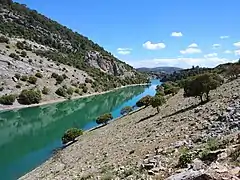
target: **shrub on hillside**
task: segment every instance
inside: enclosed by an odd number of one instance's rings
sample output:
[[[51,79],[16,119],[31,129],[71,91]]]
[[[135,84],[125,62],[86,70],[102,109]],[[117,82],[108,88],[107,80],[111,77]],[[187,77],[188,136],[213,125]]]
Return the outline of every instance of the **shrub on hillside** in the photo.
[[[4,43],[8,44],[9,43],[9,39],[8,38],[4,36],[0,36],[0,43]]]
[[[38,72],[35,74],[36,77],[41,78],[43,77],[42,73]]]
[[[21,51],[21,57],[26,57],[27,55],[26,51]]]
[[[8,56],[16,60],[20,60],[20,58],[17,54],[13,53],[12,53]]]
[[[136,105],[137,107],[148,106],[150,105],[151,97],[152,96],[148,95],[142,98],[138,101],[137,100]]]
[[[104,114],[98,117],[96,121],[97,124],[105,124],[105,126],[108,122],[109,121],[112,119],[113,119],[113,118],[112,114],[108,113]]]
[[[123,108],[122,108],[120,113],[122,114],[120,115],[125,115],[131,113],[129,112],[133,111],[133,108],[131,106],[127,106]]]
[[[162,106],[166,101],[164,97],[162,96],[158,96],[160,95],[156,96],[155,96],[151,98],[150,103],[151,104],[153,108],[157,108],[157,112],[159,113],[160,111],[159,110],[159,106]]]
[[[76,140],[74,139],[83,134],[83,131],[80,129],[74,128],[70,128],[72,129],[67,130],[64,134],[62,138],[62,143],[65,144],[69,142]]]
[[[20,80],[23,81],[27,81],[28,79],[29,78],[25,75],[21,76]]]
[[[19,80],[21,76],[19,73],[16,73],[14,77]]]
[[[61,87],[57,89],[55,93],[60,96],[65,97],[67,96],[67,90],[65,88]]]
[[[59,75],[58,75],[56,79],[55,77],[56,81],[56,84],[61,84],[62,83],[64,79],[63,76]]]
[[[19,49],[24,49],[24,44],[22,42],[18,41],[16,44],[16,47]]]
[[[44,85],[42,92],[42,94],[46,94],[45,95],[49,94],[50,90],[50,89],[45,86]]]
[[[88,91],[88,89],[85,85],[82,89],[84,93],[87,93]]]
[[[184,88],[184,97],[199,97],[202,103],[203,101],[203,96],[205,96],[207,101],[209,100],[209,95],[210,91],[215,89],[221,85],[222,84],[222,80],[220,76],[216,74],[213,74],[208,73],[200,75],[199,75],[189,79],[188,80],[185,85]]]
[[[30,76],[28,79],[28,82],[31,84],[36,84],[37,80],[38,79],[34,76]]]
[[[11,95],[13,94],[9,95],[4,95],[0,97],[0,104],[7,105],[12,105],[14,102],[16,98],[16,95]]]
[[[230,79],[234,79],[238,78],[238,77],[240,74],[240,64],[233,64],[229,66],[227,71],[227,75]]]
[[[35,90],[32,89],[28,90],[23,90],[19,96],[18,101],[21,104],[29,105],[32,104],[38,104],[41,100],[42,96],[41,98],[41,92],[39,90]]]
[[[85,83],[92,83],[92,80],[88,78],[86,78],[85,81]]]
[[[73,95],[74,89],[71,87],[70,86],[67,90],[67,94],[69,95]]]
[[[74,91],[75,93],[80,94],[80,92],[79,88],[76,88]]]

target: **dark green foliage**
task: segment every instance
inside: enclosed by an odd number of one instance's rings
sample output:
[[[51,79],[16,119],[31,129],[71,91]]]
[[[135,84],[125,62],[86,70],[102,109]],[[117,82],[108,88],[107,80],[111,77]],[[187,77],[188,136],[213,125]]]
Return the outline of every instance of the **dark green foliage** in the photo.
[[[16,73],[14,77],[19,80],[21,76],[19,73]]]
[[[67,79],[69,77],[65,74],[64,74],[61,76],[65,79]]]
[[[65,97],[67,97],[67,93],[68,95],[66,88],[62,87],[61,87],[57,89],[55,93],[60,96]]]
[[[84,87],[82,88],[84,93],[87,93],[88,92],[88,88],[86,86],[82,86]]]
[[[23,90],[19,96],[18,102],[21,104],[29,105],[30,104],[38,104],[41,100],[42,96],[41,98],[41,92],[39,90],[35,90],[32,89],[28,90]]]
[[[21,51],[21,57],[26,57],[27,55],[26,51]]]
[[[56,73],[52,73],[51,77],[56,79],[59,75]]]
[[[23,81],[27,81],[28,79],[29,78],[25,75],[21,76],[20,80]]]
[[[179,167],[184,168],[185,168],[188,166],[186,165],[192,162],[192,155],[190,153],[186,151],[186,152],[183,153],[179,158],[179,162],[178,163]]]
[[[137,100],[136,105],[137,107],[148,106],[150,105],[151,99],[152,97],[149,95],[146,96],[142,98],[138,101]]]
[[[109,120],[110,122],[111,118],[112,120],[113,118],[112,114],[108,113],[105,114],[100,116],[99,116],[96,121],[97,124],[107,124]]]
[[[67,94],[69,95],[73,95],[74,89],[71,87],[70,86],[67,90]]]
[[[237,64],[233,64],[229,66],[226,73],[227,75],[230,79],[234,79],[238,78],[238,77],[240,74],[240,64],[236,63]]]
[[[80,92],[79,88],[76,88],[74,91],[75,93],[80,94]]]
[[[43,77],[42,73],[38,72],[35,74],[36,77],[41,78]]]
[[[74,128],[70,128],[72,129],[67,130],[64,134],[62,138],[62,143],[65,144],[69,142],[76,140],[74,139],[76,138],[83,134],[83,131],[80,129]]]
[[[202,103],[203,101],[203,97],[205,94],[207,102],[209,99],[209,92],[214,89],[221,85],[222,81],[222,80],[219,75],[215,74],[206,73],[206,74],[196,76],[192,78],[188,79],[184,87],[184,97],[199,97]]]
[[[133,112],[133,108],[131,106],[127,106],[123,108],[122,107],[120,114],[121,112],[121,115],[129,114],[132,110]]]
[[[36,84],[37,80],[38,79],[34,76],[30,76],[28,79],[28,82],[31,84]]]
[[[10,46],[8,45],[4,46],[8,49],[10,49]]]
[[[166,101],[164,97],[162,96],[158,96],[160,95],[152,97],[150,103],[153,108],[157,108],[158,114],[159,112],[159,106],[162,106]]]
[[[16,46],[17,48],[22,50],[23,48],[24,50],[24,44],[22,42],[18,41],[16,44]]]
[[[92,83],[92,80],[88,78],[86,78],[85,81],[85,83]]]
[[[49,94],[50,90],[50,89],[45,86],[44,85],[42,92],[42,94],[46,94],[45,95]]]
[[[4,43],[8,44],[9,43],[9,39],[7,37],[1,36],[0,37],[0,43]]]
[[[13,53],[12,53],[8,56],[16,60],[20,60],[20,58],[17,54]]]
[[[21,88],[21,84],[18,84],[17,83],[16,88],[20,89]]]
[[[164,91],[156,91],[155,97],[156,96],[165,96],[165,95]]]
[[[0,97],[0,104],[7,105],[12,105],[14,102],[16,98],[16,95],[4,95]]]

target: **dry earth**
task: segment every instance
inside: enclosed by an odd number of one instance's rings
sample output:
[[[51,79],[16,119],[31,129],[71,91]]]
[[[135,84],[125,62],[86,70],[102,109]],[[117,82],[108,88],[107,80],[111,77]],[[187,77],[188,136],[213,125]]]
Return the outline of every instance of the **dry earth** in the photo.
[[[202,105],[198,105],[199,101],[194,98],[183,98],[183,91],[168,99],[167,103],[161,107],[160,113],[155,115],[156,109],[149,107],[138,111],[112,122],[106,126],[92,131],[87,132],[79,138],[77,142],[57,153],[53,157],[36,169],[19,179],[33,180],[36,179],[57,179],[61,180],[80,179],[158,179],[164,179],[172,175],[169,179],[193,179],[197,177],[204,179],[239,179],[240,176],[239,171],[240,157],[233,162],[229,156],[239,147],[240,140],[239,136],[240,124],[240,79],[238,79],[224,84],[216,90],[211,92],[211,101]],[[189,153],[197,154],[207,148],[206,142],[212,137],[217,138],[216,142],[221,145],[221,150],[211,153],[218,156],[208,164],[198,159],[194,159],[193,163],[184,169],[177,167],[179,156],[183,153],[184,149],[189,149]]]

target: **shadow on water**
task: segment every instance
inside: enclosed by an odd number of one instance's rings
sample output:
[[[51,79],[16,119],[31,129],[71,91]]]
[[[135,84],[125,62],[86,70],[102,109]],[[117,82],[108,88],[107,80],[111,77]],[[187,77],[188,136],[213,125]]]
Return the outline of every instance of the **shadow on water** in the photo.
[[[121,89],[105,94],[75,100],[71,100],[60,103],[17,110],[0,112],[0,177],[6,180],[11,179],[15,179],[29,171],[43,162],[50,157],[54,149],[61,147],[61,137],[65,130],[72,127],[80,128],[85,130],[96,126],[95,119],[100,115],[109,112],[114,112],[112,111],[121,112],[117,108],[127,101],[131,101],[135,97],[145,91],[146,86],[139,86],[135,87],[129,87]],[[115,118],[119,114],[115,114]]]

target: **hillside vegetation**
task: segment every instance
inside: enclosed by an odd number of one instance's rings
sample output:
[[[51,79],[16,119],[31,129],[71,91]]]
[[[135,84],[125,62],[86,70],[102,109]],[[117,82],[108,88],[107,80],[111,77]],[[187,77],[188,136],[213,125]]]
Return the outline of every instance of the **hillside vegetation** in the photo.
[[[45,92],[42,101],[50,100],[60,98],[55,92],[62,90],[61,87],[70,93],[63,93],[65,98],[68,97],[109,90],[118,87],[131,84],[147,83],[147,76],[137,71],[130,66],[116,58],[97,44],[85,37],[54,21],[23,5],[7,0],[0,0],[0,78],[1,82],[0,87],[0,95],[11,94],[18,94],[25,89],[36,89],[42,92],[44,86]]]

